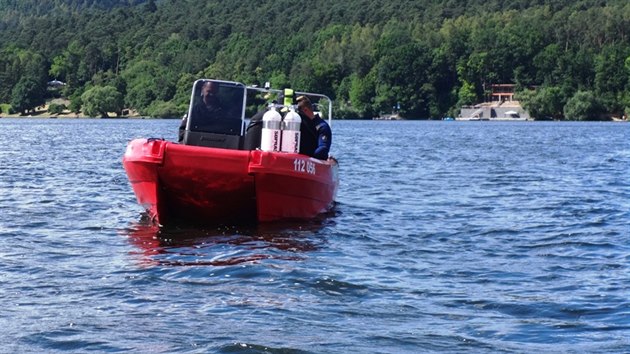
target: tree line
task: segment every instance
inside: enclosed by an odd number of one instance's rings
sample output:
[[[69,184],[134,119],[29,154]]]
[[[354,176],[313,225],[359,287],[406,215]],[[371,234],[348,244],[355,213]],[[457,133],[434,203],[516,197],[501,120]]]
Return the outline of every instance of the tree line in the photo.
[[[517,97],[537,119],[603,119],[630,114],[630,3],[624,0],[609,1],[595,0],[566,1],[522,0],[415,1],[353,0],[338,2],[316,0],[306,3],[284,0],[267,1],[113,0],[0,0],[0,103],[9,104],[14,112],[28,112],[54,94],[70,98],[70,110],[96,116],[131,108],[146,116],[167,117],[180,116],[186,111],[192,82],[201,76],[261,85],[267,81],[277,88],[288,87],[327,94],[334,99],[337,118],[366,118],[390,113],[395,108],[402,117],[414,119],[438,118],[456,115],[460,107],[485,100],[493,83],[511,83],[517,86]],[[58,92],[46,90],[46,83],[54,79],[66,83]]]

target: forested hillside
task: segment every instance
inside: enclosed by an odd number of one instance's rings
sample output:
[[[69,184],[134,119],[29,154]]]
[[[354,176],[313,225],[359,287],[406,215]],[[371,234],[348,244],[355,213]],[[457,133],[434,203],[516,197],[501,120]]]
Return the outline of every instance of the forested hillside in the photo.
[[[27,112],[50,95],[45,83],[54,79],[67,83],[59,94],[71,98],[71,109],[98,116],[106,106],[108,112],[131,108],[150,116],[180,116],[186,108],[191,83],[195,78],[206,77],[260,84],[269,81],[277,88],[290,86],[298,89],[326,93],[336,101],[337,117],[371,117],[390,112],[393,106],[400,105],[400,115],[410,118],[437,118],[453,113],[462,105],[483,101],[491,83],[515,83],[521,92],[519,97],[535,117],[563,119],[568,108],[571,118],[591,119],[630,112],[630,3],[625,0],[608,1],[486,0],[454,1],[420,0],[416,1],[352,0],[341,2],[318,0],[300,2],[285,0],[200,1],[180,0],[0,0],[0,103],[10,103],[13,110]]]

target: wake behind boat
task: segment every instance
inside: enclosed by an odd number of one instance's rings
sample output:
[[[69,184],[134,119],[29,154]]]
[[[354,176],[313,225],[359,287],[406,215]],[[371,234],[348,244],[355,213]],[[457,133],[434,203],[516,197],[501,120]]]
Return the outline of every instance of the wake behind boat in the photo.
[[[268,108],[269,112],[286,111],[283,121],[270,122],[263,118],[262,137],[245,134],[245,117],[253,114],[269,95],[283,95],[281,90],[247,87],[241,83],[216,80],[197,80],[193,86],[191,102],[180,143],[151,138],[135,139],[129,143],[123,158],[123,164],[138,201],[147,211],[153,222],[159,225],[173,224],[179,221],[196,223],[263,222],[286,219],[310,219],[332,208],[339,184],[338,163],[334,158],[322,160],[300,154],[295,145],[295,126],[288,123],[288,117],[296,108],[292,101],[285,99],[284,105],[275,103]],[[332,101],[325,95],[295,91],[295,96],[303,94],[320,106],[328,104],[327,117],[329,121],[332,114]],[[282,151],[281,136],[293,143],[291,151]],[[215,102],[203,98],[204,90],[212,90]],[[253,146],[259,146],[262,138],[262,148],[252,149],[251,139],[256,140]]]

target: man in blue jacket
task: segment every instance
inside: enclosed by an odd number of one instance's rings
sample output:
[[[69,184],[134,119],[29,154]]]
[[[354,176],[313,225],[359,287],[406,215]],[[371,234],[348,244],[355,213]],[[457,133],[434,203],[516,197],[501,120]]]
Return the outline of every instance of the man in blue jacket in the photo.
[[[300,127],[301,132],[300,143],[300,153],[323,160],[327,160],[330,149],[332,140],[332,133],[330,127],[326,121],[322,119],[319,115],[314,113],[312,104],[310,100],[307,96],[300,96],[296,99],[298,106],[298,112],[302,119]]]

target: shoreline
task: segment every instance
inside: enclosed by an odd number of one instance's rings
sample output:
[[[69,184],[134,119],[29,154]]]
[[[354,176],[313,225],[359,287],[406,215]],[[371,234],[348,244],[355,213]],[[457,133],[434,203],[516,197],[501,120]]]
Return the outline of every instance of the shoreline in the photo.
[[[51,115],[41,114],[39,115],[0,115],[0,119],[6,118],[17,119],[178,119],[177,117],[169,118],[159,118],[139,116],[124,116],[102,117],[96,117],[80,115]]]
[[[109,116],[105,117],[91,116],[83,115],[82,112],[77,114],[66,109],[63,113],[57,114],[50,113],[48,109],[50,101],[44,105],[37,107],[34,111],[30,112],[26,115],[23,115],[19,113],[13,114],[7,114],[3,112],[0,112],[0,118],[38,118],[57,119],[55,118],[74,119],[80,118],[89,119],[154,119],[151,117],[143,117],[134,110],[126,109],[122,112],[129,113],[125,115],[117,116],[115,112],[107,112]]]
[[[8,114],[0,113],[0,119],[5,118],[9,118],[26,119],[30,118],[53,119],[181,119],[181,117],[163,118],[159,118],[144,116],[138,114],[115,116],[117,115],[113,114],[107,117],[89,116],[80,114],[70,113],[55,114],[51,114],[47,111],[42,110],[37,112],[26,115],[16,114]]]

